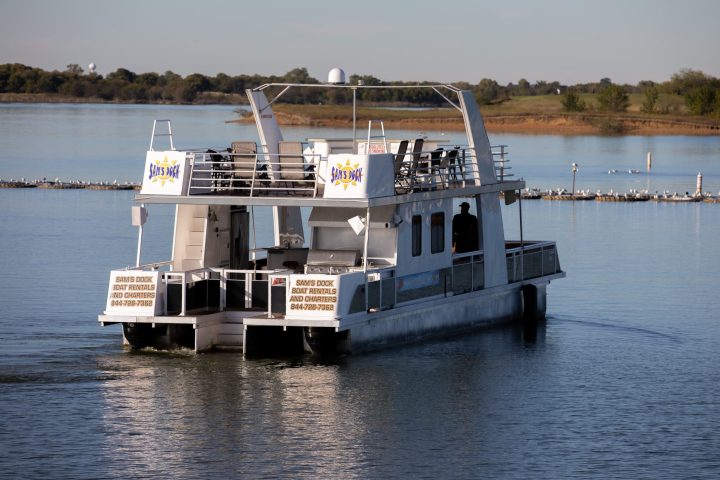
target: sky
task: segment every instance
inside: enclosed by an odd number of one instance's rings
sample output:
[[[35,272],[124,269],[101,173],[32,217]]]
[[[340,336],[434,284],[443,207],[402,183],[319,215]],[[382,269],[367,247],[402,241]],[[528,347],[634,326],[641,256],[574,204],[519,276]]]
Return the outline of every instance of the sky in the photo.
[[[720,78],[720,0],[546,0],[540,1],[518,0],[370,0],[356,1],[293,0],[237,1],[223,0],[0,0],[0,63],[19,63],[48,70],[64,70],[68,64],[97,64],[97,72],[104,75],[122,67],[136,73],[172,71],[184,76],[192,73],[281,75],[294,68],[305,67],[316,79],[324,81],[330,68],[340,67],[348,74],[371,75],[383,80],[457,82],[476,83],[487,77],[504,85],[524,78],[531,82],[556,80],[567,85],[597,81],[606,77],[617,83],[635,84],[642,80],[665,81],[681,69],[690,68]]]

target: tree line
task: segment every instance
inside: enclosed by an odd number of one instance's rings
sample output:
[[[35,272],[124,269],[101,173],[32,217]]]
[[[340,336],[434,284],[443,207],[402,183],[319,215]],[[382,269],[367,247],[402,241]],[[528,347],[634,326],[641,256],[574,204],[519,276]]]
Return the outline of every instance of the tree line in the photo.
[[[61,95],[81,99],[96,99],[111,102],[146,103],[238,103],[237,94],[243,95],[245,90],[267,83],[294,83],[317,84],[322,83],[310,76],[306,68],[296,68],[283,75],[242,75],[230,76],[222,73],[212,76],[195,73],[184,77],[171,71],[160,74],[152,72],[138,74],[122,67],[104,76],[92,72],[86,73],[78,64],[69,64],[64,71],[46,71],[42,69],[15,63],[0,65],[0,93]],[[473,91],[478,102],[482,105],[501,103],[513,97],[562,94],[565,111],[584,111],[587,107],[581,94],[595,94],[601,110],[624,112],[629,105],[628,94],[637,93],[644,95],[642,110],[648,113],[663,113],[659,104],[660,94],[673,94],[683,96],[690,112],[697,115],[720,115],[720,79],[696,70],[685,69],[678,72],[665,82],[642,81],[635,85],[614,83],[607,77],[599,81],[568,86],[558,82],[537,81],[532,83],[525,79],[503,85],[492,79],[484,78],[477,83],[455,82],[455,87]],[[445,106],[444,100],[430,90],[407,88],[358,90],[358,99],[364,102],[380,104],[398,104],[416,106]],[[352,93],[344,89],[299,89],[289,90],[283,97],[283,103],[351,103]],[[368,85],[390,85],[400,87],[414,85],[418,82],[387,82],[370,75],[350,75],[349,84],[356,84],[361,81]],[[436,82],[421,82],[430,85]]]
[[[711,115],[720,117],[720,79],[714,77],[697,70],[684,69],[672,75],[671,80],[661,83],[642,81],[636,86],[614,84],[607,78],[602,79],[598,85],[591,84],[579,85],[566,89],[562,102],[565,110],[571,112],[580,112],[588,108],[580,93],[597,93],[596,99],[601,110],[612,112],[625,112],[629,105],[628,93],[643,93],[643,100],[640,108],[643,113],[669,113],[660,106],[660,94],[678,95],[683,97],[689,112],[694,115]]]

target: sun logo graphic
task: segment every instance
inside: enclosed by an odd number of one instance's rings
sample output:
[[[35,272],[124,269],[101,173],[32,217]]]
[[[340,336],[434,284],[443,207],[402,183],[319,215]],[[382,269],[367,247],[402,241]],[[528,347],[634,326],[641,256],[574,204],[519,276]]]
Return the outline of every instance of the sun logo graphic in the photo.
[[[150,164],[149,169],[149,174],[148,179],[154,182],[160,182],[162,188],[166,182],[174,183],[175,179],[179,179],[180,173],[180,166],[178,165],[176,160],[168,161],[167,156],[163,156],[162,160],[155,160],[155,163]]]
[[[337,163],[337,167],[333,166],[331,170],[331,181],[334,185],[338,185],[342,184],[344,189],[347,190],[348,186],[351,185],[355,186],[359,183],[362,183],[363,169],[359,168],[359,164],[351,165],[348,159],[345,164]]]

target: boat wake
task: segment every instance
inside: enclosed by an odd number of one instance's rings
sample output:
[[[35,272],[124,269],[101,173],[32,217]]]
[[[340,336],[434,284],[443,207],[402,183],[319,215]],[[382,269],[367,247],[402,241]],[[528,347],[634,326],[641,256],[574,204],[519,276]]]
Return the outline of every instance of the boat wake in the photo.
[[[647,336],[657,337],[666,339],[675,343],[683,343],[679,337],[658,331],[635,326],[613,323],[609,320],[605,321],[599,320],[587,320],[574,318],[570,318],[562,316],[552,316],[548,315],[547,320],[548,322],[557,323],[569,323],[573,324],[606,329],[616,330],[624,332],[635,333]]]

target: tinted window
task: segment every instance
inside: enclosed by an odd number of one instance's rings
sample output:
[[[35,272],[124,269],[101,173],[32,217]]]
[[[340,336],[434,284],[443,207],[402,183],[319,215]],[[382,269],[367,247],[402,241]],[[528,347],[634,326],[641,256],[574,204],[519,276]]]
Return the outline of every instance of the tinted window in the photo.
[[[444,216],[444,212],[440,212],[431,214],[431,253],[435,254],[444,251],[444,231],[445,227]]]
[[[412,255],[413,257],[421,255],[422,251],[422,229],[421,216],[417,215],[412,217]]]

